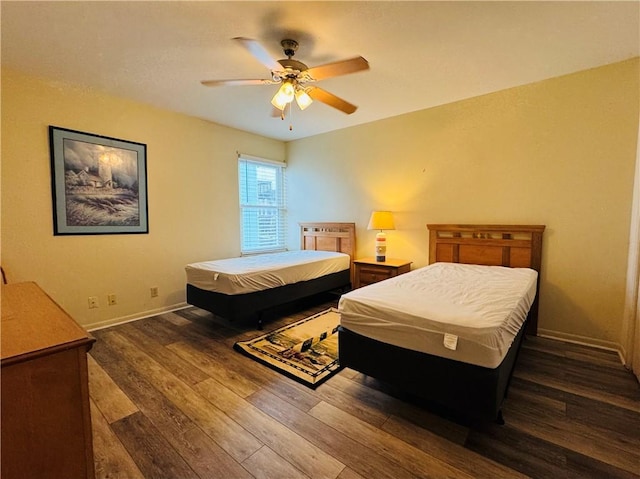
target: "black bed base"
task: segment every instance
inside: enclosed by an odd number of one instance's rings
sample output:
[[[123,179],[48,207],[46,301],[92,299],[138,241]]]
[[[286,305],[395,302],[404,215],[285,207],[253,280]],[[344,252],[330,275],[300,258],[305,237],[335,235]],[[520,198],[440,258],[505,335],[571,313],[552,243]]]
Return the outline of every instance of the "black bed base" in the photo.
[[[187,303],[203,309],[228,320],[240,320],[249,318],[253,316],[257,316],[259,330],[262,328],[263,318],[263,311],[311,296],[333,290],[345,291],[351,288],[350,275],[350,269],[323,276],[319,278],[255,292],[236,295],[231,295],[203,290],[187,283],[186,289]]]
[[[525,331],[523,326],[502,362],[495,370],[402,348],[359,335],[341,327],[339,334],[339,355],[340,365],[350,368],[377,379],[399,390],[431,403],[440,412],[445,411],[458,418],[504,423],[501,410]]]

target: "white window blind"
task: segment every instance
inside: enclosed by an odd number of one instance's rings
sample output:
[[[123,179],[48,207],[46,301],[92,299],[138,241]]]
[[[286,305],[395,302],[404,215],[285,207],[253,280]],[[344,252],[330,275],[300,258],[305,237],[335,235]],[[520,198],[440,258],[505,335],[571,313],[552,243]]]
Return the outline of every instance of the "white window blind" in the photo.
[[[285,164],[239,154],[238,160],[239,198],[241,221],[241,254],[248,254],[284,250],[286,233]]]

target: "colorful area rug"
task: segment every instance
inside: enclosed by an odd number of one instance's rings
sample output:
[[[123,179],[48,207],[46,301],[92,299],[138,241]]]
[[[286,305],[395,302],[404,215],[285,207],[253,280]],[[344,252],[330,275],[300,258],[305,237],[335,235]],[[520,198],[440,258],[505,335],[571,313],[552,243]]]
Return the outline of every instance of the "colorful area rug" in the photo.
[[[273,331],[248,341],[237,342],[234,346],[235,349],[268,366],[312,388],[316,387],[341,369],[338,360],[338,330],[340,319],[339,312],[334,307],[317,314]]]

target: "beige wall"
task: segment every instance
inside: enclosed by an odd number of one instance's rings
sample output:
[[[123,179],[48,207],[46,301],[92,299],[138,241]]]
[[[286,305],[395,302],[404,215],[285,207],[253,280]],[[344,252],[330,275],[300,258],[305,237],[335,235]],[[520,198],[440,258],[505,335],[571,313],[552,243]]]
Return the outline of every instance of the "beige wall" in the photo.
[[[637,59],[583,72],[289,143],[287,147],[290,221],[356,221],[358,256],[372,256],[375,232],[365,230],[370,213],[375,208],[395,211],[397,231],[387,232],[388,256],[414,260],[414,268],[428,263],[428,242],[427,223],[452,223],[545,224],[540,311],[540,329],[553,335],[615,347],[620,344],[635,156],[639,114],[639,63]],[[297,232],[290,231],[292,244]]]
[[[185,276],[184,264],[239,254],[239,231],[236,151],[284,161],[285,145],[281,142],[91,91],[43,81],[2,70],[2,264],[11,282],[36,281],[79,322],[87,326],[94,326],[169,308],[184,301]],[[149,235],[53,236],[48,125],[53,125],[147,144]],[[87,301],[88,296],[99,296],[100,308],[88,310]],[[107,296],[110,292],[117,295],[118,305],[107,307]],[[159,286],[159,298],[150,299],[150,286]]]

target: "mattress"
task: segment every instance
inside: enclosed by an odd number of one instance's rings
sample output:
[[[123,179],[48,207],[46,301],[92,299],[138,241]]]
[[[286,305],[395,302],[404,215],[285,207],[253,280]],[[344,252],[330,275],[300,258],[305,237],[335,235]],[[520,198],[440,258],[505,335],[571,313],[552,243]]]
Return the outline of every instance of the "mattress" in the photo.
[[[339,272],[350,268],[350,255],[335,252],[308,250],[300,250],[224,259],[189,264],[185,267],[187,278],[187,283],[204,290],[232,295],[249,293],[314,279],[330,274]]]
[[[355,333],[393,345],[492,369],[499,366],[525,321],[536,294],[537,271],[527,268],[515,268],[447,263],[436,263],[389,279],[363,287],[342,295],[338,306],[341,313],[341,326]]]

